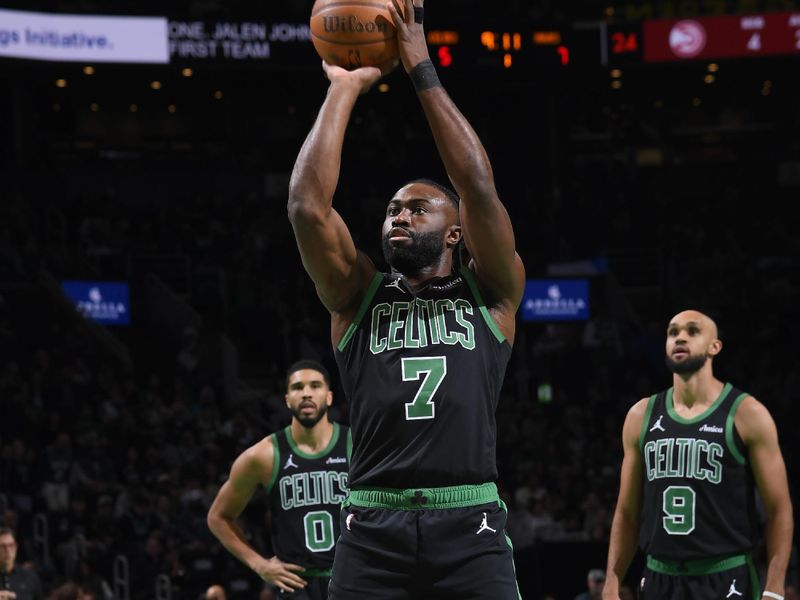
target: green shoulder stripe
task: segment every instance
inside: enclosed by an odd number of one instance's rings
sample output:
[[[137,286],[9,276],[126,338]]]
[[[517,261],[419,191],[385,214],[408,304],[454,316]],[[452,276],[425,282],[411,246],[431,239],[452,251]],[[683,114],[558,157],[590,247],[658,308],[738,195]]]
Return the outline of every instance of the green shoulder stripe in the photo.
[[[275,432],[270,437],[273,447],[273,459],[272,474],[269,481],[265,487],[266,493],[269,494],[277,479],[280,467],[280,454],[278,442]]]
[[[507,340],[500,330],[486,307],[473,274],[467,267],[462,265],[460,270],[462,275],[466,281],[475,298],[479,305],[480,312],[487,325],[500,344]]]
[[[727,446],[732,455],[739,463],[743,465],[746,463],[746,459],[741,453],[735,443],[734,437],[735,425],[735,414],[740,404],[749,394],[745,393],[741,393],[733,402],[727,416],[725,428],[725,437]]]
[[[365,295],[353,321],[351,323],[336,348],[342,353],[353,336],[365,314],[374,296],[383,277],[382,273],[377,272],[374,277]]]
[[[643,418],[639,439],[639,445],[640,451],[643,450],[644,440],[649,422],[655,402],[657,395],[658,394],[654,394],[649,398],[645,414]]]

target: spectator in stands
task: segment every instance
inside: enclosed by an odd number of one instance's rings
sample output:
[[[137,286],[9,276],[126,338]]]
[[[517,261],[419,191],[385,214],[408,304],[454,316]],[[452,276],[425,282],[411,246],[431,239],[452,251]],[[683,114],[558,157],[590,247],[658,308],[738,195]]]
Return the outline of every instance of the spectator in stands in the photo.
[[[47,600],[94,600],[94,595],[84,590],[83,587],[73,582],[67,582],[55,588],[47,597]]]
[[[37,573],[32,569],[16,564],[17,554],[17,541],[13,530],[2,526],[0,530],[0,600],[43,600],[44,596],[41,582]]]
[[[203,600],[227,600],[225,590],[222,586],[218,584],[214,584],[209,587],[206,591],[203,597]]]
[[[159,575],[166,574],[168,567],[165,560],[163,539],[159,532],[152,532],[144,542],[143,548],[139,548],[133,556],[130,564],[131,600],[152,600],[157,579]]]
[[[587,590],[579,594],[575,597],[575,600],[598,600],[601,598],[602,592],[605,582],[605,573],[602,569],[594,568],[588,572],[586,582]]]
[[[45,448],[42,467],[45,474],[43,478],[41,491],[49,511],[58,513],[66,511],[69,506],[69,483],[75,460],[73,453],[71,436],[66,432],[60,432],[54,442]]]
[[[0,465],[1,476],[4,488],[9,494],[9,500],[11,507],[21,512],[28,513],[32,512],[38,483],[35,459],[35,453],[25,439],[14,437],[8,446],[3,447],[2,452],[3,461]]]

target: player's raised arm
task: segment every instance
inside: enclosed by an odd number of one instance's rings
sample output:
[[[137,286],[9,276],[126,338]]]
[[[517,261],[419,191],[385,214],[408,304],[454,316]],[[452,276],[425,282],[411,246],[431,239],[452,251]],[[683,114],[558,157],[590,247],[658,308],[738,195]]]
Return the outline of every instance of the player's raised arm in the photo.
[[[434,66],[430,59],[422,23],[424,10],[422,0],[404,0],[403,17],[398,9],[397,0],[393,0],[388,6],[396,27],[401,60],[413,83],[430,127],[439,153],[451,181],[460,198],[460,217],[465,243],[473,262],[471,266],[494,303],[502,303],[515,311],[521,299],[525,277],[522,262],[516,253],[514,234],[509,215],[498,197],[489,158],[477,134],[439,82]]]
[[[326,97],[296,160],[289,184],[288,211],[304,266],[315,284],[321,300],[330,312],[344,312],[358,301],[359,292],[366,287],[375,269],[367,257],[356,249],[348,228],[332,204],[339,177],[343,142],[347,125],[358,96],[368,90],[381,76],[381,70],[375,67],[366,67],[350,71],[323,62],[325,73],[330,82]]]

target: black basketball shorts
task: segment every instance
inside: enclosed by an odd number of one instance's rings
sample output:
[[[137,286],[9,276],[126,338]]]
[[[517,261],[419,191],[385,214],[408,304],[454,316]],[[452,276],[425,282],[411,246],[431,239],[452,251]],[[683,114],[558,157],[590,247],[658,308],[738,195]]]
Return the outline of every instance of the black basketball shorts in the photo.
[[[493,483],[476,486],[398,490],[352,490],[341,511],[341,534],[336,546],[329,596],[333,600],[519,600],[511,543],[506,533],[507,510]]]

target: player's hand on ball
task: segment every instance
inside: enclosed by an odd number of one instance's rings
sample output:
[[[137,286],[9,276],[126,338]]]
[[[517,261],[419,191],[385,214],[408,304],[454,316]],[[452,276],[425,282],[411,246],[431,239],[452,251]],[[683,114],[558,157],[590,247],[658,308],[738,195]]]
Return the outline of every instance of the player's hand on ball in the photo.
[[[410,70],[422,61],[430,58],[427,44],[423,28],[423,0],[390,0],[387,7],[397,31],[398,51],[406,72]]]
[[[359,86],[359,93],[363,94],[371,88],[380,78],[391,70],[398,64],[396,60],[394,60],[380,67],[374,67],[370,66],[349,70],[343,68],[323,61],[323,68],[325,75],[332,83],[336,81],[349,81]]]

